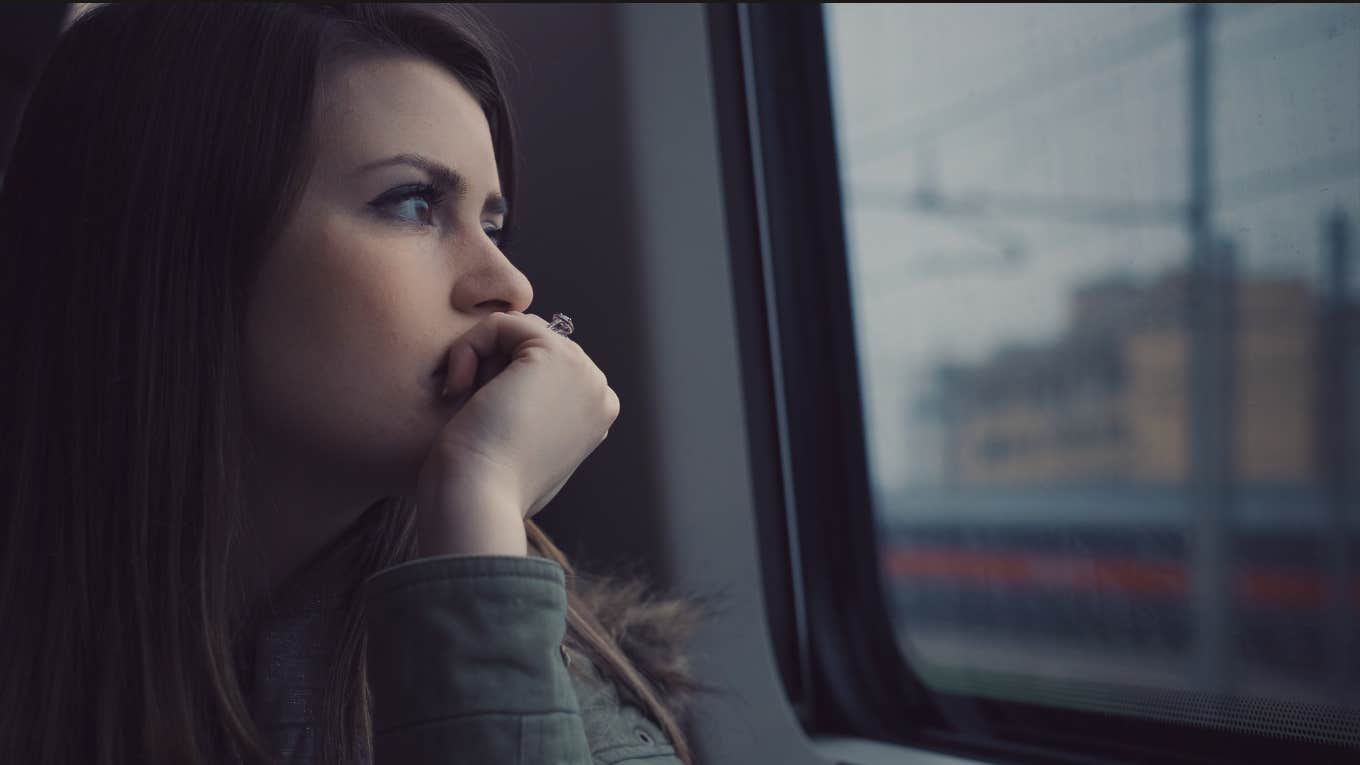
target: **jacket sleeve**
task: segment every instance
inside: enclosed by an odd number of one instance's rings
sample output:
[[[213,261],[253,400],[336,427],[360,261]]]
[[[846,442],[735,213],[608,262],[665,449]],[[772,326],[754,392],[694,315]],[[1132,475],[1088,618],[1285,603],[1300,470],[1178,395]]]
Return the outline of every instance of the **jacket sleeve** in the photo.
[[[510,765],[591,765],[592,761],[577,698],[560,648],[566,626],[565,574],[559,565],[543,558],[482,555],[451,555],[419,559],[379,571],[365,582],[368,680],[372,695],[373,765],[441,765],[494,763]]]

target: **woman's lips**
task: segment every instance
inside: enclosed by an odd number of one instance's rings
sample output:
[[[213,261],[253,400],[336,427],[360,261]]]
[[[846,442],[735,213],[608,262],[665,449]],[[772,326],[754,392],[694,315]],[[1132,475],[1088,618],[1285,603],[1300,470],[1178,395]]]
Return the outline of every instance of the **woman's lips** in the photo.
[[[428,379],[430,385],[436,398],[443,398],[443,395],[447,381],[447,357],[433,370]]]
[[[451,407],[455,409],[461,408],[462,404],[468,399],[473,391],[469,390],[455,391],[446,391],[447,383],[447,365],[445,364],[431,374],[429,383],[434,397],[441,407]]]
[[[439,363],[430,375],[430,379],[435,388],[436,395],[442,395],[446,387],[454,384],[450,379],[450,355],[453,351],[453,344],[445,352]],[[458,390],[449,389],[449,396],[454,399],[461,395],[470,395],[477,386],[470,380],[460,384]]]

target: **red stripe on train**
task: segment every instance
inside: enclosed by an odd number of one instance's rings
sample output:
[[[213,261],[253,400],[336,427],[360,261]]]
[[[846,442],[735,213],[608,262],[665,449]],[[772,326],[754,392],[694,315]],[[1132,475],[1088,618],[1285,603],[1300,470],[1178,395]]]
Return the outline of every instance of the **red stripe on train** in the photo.
[[[1184,564],[1179,561],[1150,561],[1124,557],[1085,557],[998,551],[983,552],[941,548],[884,548],[882,555],[883,571],[891,578],[941,579],[976,585],[1067,590],[1090,590],[1141,596],[1185,598],[1191,585]],[[1325,605],[1329,596],[1325,579],[1316,572],[1287,567],[1254,566],[1235,573],[1234,586],[1238,599],[1255,606],[1316,609]],[[1355,578],[1351,594],[1354,607],[1360,608],[1360,577]]]

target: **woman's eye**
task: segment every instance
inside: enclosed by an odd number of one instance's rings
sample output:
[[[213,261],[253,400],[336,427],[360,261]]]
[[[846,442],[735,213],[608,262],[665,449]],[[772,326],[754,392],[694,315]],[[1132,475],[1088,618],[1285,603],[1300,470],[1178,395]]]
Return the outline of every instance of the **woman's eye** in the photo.
[[[498,227],[493,224],[488,223],[483,225],[483,230],[486,235],[493,243],[499,247],[502,243],[502,228]]]
[[[392,191],[372,204],[388,215],[404,222],[427,226],[434,225],[434,216],[435,210],[444,197],[438,189],[425,184]]]

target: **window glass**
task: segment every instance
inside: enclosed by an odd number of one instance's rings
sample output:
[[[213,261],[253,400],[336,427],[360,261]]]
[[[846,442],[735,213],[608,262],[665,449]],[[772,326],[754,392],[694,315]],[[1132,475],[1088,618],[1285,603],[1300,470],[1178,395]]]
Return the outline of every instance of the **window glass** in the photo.
[[[1300,715],[1316,722],[1300,734],[1353,744],[1360,707],[1360,416],[1360,262],[1360,7],[1352,5],[945,5],[830,5],[824,11],[881,561],[900,645],[928,686],[969,694],[1160,717],[1190,715],[1215,726],[1289,728]]]

